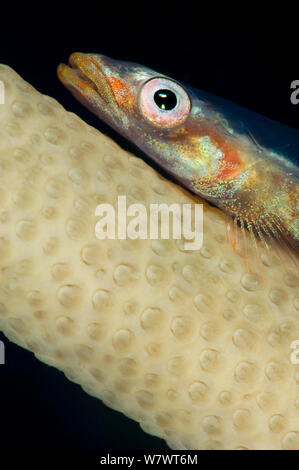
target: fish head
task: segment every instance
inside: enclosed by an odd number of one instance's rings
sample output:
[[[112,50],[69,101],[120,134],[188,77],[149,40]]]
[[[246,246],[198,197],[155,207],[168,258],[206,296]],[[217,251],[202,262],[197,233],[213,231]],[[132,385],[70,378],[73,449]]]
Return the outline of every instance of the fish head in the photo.
[[[233,155],[232,149],[226,146],[227,141],[217,127],[210,104],[202,100],[189,88],[175,80],[138,64],[114,60],[99,54],[73,53],[69,59],[69,66],[62,64],[58,67],[58,75],[60,80],[75,96],[81,102],[100,118],[140,148],[143,152],[176,178],[184,186],[193,191],[199,179],[206,182],[206,188],[213,178],[219,177],[226,163],[227,155]]]

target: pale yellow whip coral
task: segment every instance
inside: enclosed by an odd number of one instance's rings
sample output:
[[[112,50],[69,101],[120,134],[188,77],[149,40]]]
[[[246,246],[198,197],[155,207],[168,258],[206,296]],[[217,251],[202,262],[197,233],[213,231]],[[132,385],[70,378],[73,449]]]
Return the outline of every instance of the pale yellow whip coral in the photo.
[[[226,237],[226,220],[220,211],[204,203],[204,243],[201,250],[185,252],[182,240],[98,240],[95,235],[95,207],[102,202],[114,204],[119,194],[126,194],[128,202],[156,203],[195,202],[187,192],[167,181],[142,161],[128,153],[73,114],[65,111],[54,99],[41,95],[8,67],[0,66],[0,78],[5,84],[5,103],[0,106],[0,328],[9,339],[30,350],[41,360],[62,370],[68,378],[81,384],[86,391],[139,422],[145,431],[164,438],[170,447],[178,449],[299,449],[299,366],[291,360],[291,343],[299,339],[299,296],[298,275],[288,256],[278,249],[269,252],[261,249],[254,262],[254,271],[248,272],[243,259],[234,252]]]

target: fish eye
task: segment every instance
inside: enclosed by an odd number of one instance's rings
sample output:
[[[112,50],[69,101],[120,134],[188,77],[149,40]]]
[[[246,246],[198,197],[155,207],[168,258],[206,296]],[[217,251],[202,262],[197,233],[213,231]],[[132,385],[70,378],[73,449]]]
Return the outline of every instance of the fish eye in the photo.
[[[168,111],[174,109],[177,103],[177,101],[176,94],[172,91],[168,89],[161,89],[157,91],[156,91],[154,95],[154,100],[157,106],[162,110],[166,110]]]
[[[182,86],[170,79],[162,77],[155,77],[144,83],[140,91],[139,98],[139,107],[143,116],[153,124],[165,128],[169,128],[177,126],[183,123],[190,113],[191,105],[189,96]]]

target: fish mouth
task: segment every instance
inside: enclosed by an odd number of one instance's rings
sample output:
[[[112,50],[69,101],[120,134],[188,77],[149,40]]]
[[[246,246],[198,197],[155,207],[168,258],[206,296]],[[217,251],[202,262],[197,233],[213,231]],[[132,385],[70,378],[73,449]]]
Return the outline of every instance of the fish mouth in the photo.
[[[89,107],[96,108],[99,112],[99,107],[104,111],[110,109],[110,113],[118,108],[116,99],[112,88],[107,78],[105,69],[108,67],[104,64],[103,57],[99,55],[79,53],[75,52],[69,58],[69,65],[60,64],[57,71],[59,80],[85,105]]]

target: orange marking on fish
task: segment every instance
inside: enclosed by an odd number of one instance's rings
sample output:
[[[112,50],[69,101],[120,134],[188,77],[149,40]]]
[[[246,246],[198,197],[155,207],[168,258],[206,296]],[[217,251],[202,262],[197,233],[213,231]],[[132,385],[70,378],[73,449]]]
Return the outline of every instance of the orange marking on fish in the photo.
[[[123,108],[132,108],[136,101],[136,97],[135,96],[132,92],[131,87],[128,85],[123,81],[117,78],[113,77],[107,77],[107,80],[112,88],[116,98],[116,100],[119,106]]]

